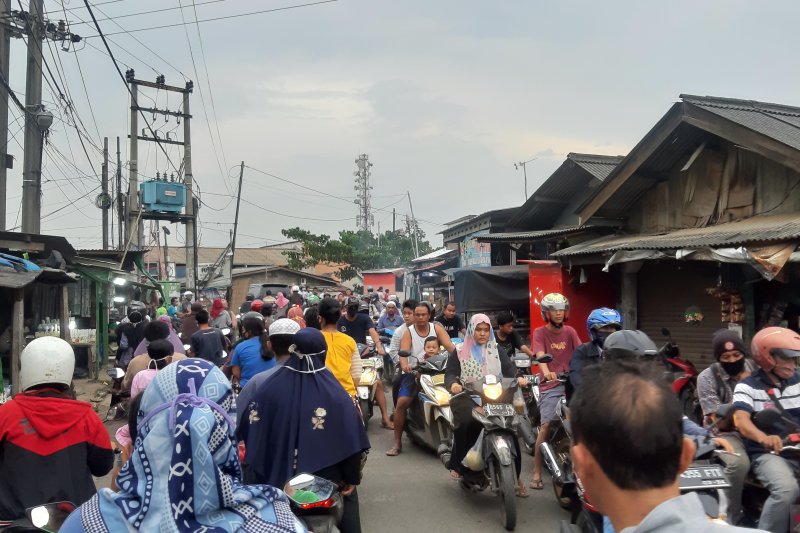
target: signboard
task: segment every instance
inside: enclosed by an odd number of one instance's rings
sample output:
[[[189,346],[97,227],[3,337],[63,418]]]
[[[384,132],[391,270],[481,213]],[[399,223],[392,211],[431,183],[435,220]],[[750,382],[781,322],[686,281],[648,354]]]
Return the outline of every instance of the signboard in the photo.
[[[470,235],[464,239],[460,245],[460,253],[459,266],[463,268],[466,267],[487,267],[491,266],[491,245],[488,243],[482,243],[477,241],[477,236],[489,235],[489,230],[484,230]]]

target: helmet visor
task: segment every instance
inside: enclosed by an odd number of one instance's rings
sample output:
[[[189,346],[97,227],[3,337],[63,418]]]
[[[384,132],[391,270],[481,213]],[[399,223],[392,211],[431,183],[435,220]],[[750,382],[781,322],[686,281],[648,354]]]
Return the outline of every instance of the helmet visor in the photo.
[[[778,357],[784,359],[795,359],[800,358],[800,350],[793,350],[785,348],[774,348],[770,350],[770,354],[775,357]]]

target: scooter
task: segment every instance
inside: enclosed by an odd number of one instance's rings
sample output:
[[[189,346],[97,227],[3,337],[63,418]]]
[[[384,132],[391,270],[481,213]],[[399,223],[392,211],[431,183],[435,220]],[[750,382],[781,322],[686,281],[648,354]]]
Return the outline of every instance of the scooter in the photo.
[[[359,382],[356,387],[360,410],[361,410],[364,425],[367,426],[374,413],[375,399],[378,388],[383,386],[382,381],[382,375],[384,367],[383,358],[379,356],[369,356],[362,360],[362,373]],[[364,353],[362,351],[362,358]]]
[[[495,375],[488,375],[482,381],[465,385],[464,391],[458,394],[480,395],[482,406],[476,406],[472,413],[473,418],[484,426],[476,445],[466,454],[465,463],[471,471],[464,475],[460,483],[465,490],[476,492],[489,489],[500,497],[504,529],[511,531],[515,529],[517,520],[516,497],[515,492],[517,477],[514,458],[518,452],[515,443],[519,416],[511,403],[507,403],[511,398],[517,387],[517,378],[504,378],[499,380]]]
[[[290,479],[285,485],[283,490],[288,496],[293,513],[302,521],[308,530],[317,533],[339,533],[339,526],[343,513],[343,499],[336,484],[326,479],[308,474],[300,474]]]
[[[383,346],[384,352],[384,361],[383,380],[388,385],[392,385],[396,372],[397,363],[393,361],[389,351],[391,340],[394,334],[395,330],[390,328],[384,329],[384,334],[379,336],[379,340]]]
[[[405,431],[412,442],[436,452],[445,463],[449,462],[450,455],[452,448],[452,437],[453,419],[450,404],[451,395],[444,386],[445,370],[448,356],[444,352],[421,362],[415,357],[409,357],[409,364],[415,372],[419,380],[419,388],[408,409]]]
[[[666,328],[662,328],[661,333],[669,339],[659,350],[658,354],[668,371],[673,373],[672,389],[679,398],[683,407],[683,411],[686,416],[698,424],[702,424],[702,412],[697,391],[697,378],[699,374],[694,364],[689,360],[681,356],[679,347],[672,339],[670,331]]]
[[[566,397],[562,396],[556,411],[558,418],[550,422],[548,439],[539,446],[546,467],[551,474],[554,494],[559,505],[563,508],[569,510],[574,508],[577,502],[575,482],[571,460],[570,449],[572,437],[569,421],[569,409],[566,403]],[[562,372],[557,374],[557,380],[563,384],[568,380],[568,373]],[[533,382],[538,386],[544,376],[536,375]]]
[[[552,355],[546,354],[536,359],[532,359],[524,353],[516,353],[513,358],[513,362],[517,370],[517,377],[527,378],[528,386],[521,388],[522,397],[524,402],[524,409],[517,408],[519,414],[524,415],[520,419],[519,432],[522,448],[528,455],[533,455],[535,450],[535,443],[541,422],[538,402],[540,397],[539,382],[533,368],[538,365],[550,363],[553,359]]]
[[[25,517],[9,523],[0,522],[0,527],[4,532],[13,533],[36,532],[40,531],[55,532],[59,530],[68,517],[78,506],[70,502],[64,501],[45,504],[26,509],[26,515]]]

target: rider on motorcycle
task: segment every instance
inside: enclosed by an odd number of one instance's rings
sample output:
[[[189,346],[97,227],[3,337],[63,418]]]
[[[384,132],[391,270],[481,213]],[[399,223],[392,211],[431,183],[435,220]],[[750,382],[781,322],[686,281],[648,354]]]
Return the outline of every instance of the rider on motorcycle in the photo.
[[[622,329],[623,320],[620,314],[617,310],[606,308],[599,308],[592,311],[587,318],[587,327],[591,341],[581,345],[574,351],[569,370],[569,380],[572,390],[577,390],[581,382],[582,372],[586,365],[599,361],[605,340],[611,334]]]
[[[30,342],[22,352],[19,378],[22,391],[0,407],[0,520],[14,520],[24,517],[26,508],[46,503],[69,501],[79,505],[91,498],[96,491],[93,476],[102,477],[112,469],[114,456],[108,432],[89,402],[75,401],[71,385],[75,361],[73,349],[65,340],[55,337],[41,337]]]
[[[767,408],[777,408],[783,416],[796,425],[800,424],[800,373],[796,370],[800,355],[800,335],[786,328],[768,327],[756,333],[751,343],[751,355],[760,369],[736,385],[734,392],[734,421],[744,440],[751,462],[753,475],[771,492],[765,503],[759,521],[759,528],[777,533],[789,531],[791,523],[792,507],[800,494],[797,477],[800,472],[800,460],[781,457],[782,435],[791,431],[783,421],[775,426],[776,431],[767,433],[756,427],[750,417]]]
[[[712,336],[712,347],[714,356],[717,361],[699,374],[697,381],[699,401],[703,412],[705,426],[712,427],[713,431],[731,445],[738,455],[728,455],[724,457],[726,477],[732,486],[727,495],[728,503],[727,520],[734,525],[740,517],[742,492],[746,476],[750,468],[750,461],[740,435],[729,420],[716,421],[716,414],[721,405],[733,403],[733,392],[737,383],[750,376],[756,368],[752,361],[746,358],[745,348],[741,336],[735,331],[720,329]]]

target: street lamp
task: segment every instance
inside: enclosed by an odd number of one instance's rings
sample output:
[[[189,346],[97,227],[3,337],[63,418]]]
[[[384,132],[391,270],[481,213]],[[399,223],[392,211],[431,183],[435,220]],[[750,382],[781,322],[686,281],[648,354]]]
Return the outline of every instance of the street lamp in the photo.
[[[519,170],[520,166],[523,170],[524,176],[524,188],[526,202],[528,198],[527,187],[527,181],[526,164],[539,159],[535,157],[523,162],[514,163],[515,170]]]

